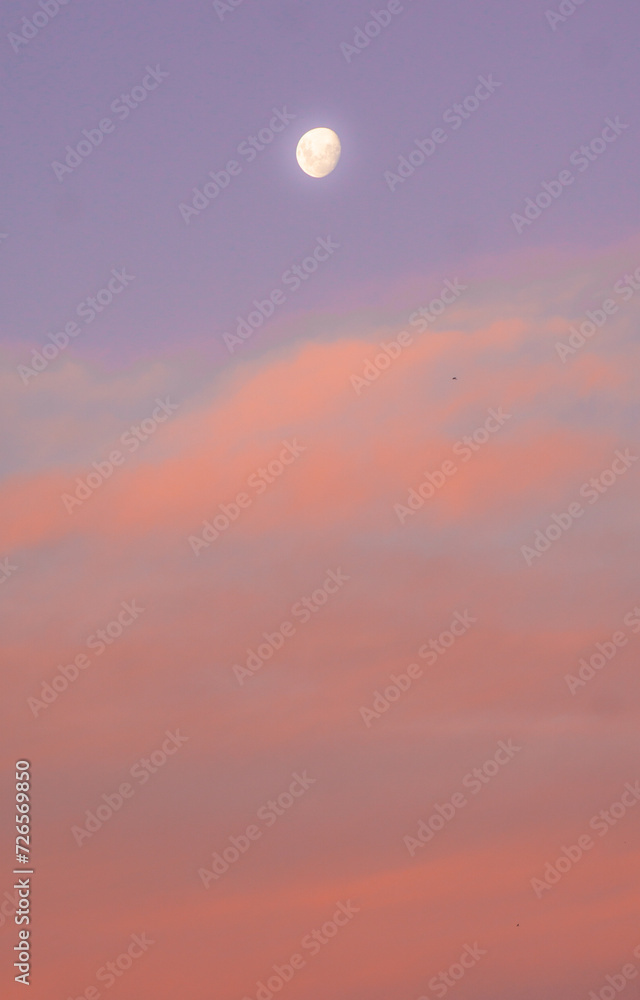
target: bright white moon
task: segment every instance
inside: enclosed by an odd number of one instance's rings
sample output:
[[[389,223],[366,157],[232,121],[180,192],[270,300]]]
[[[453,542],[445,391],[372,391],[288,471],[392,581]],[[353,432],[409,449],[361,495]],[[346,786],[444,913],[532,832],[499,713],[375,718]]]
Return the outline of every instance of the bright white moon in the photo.
[[[316,178],[324,177],[334,170],[339,160],[341,152],[341,144],[338,136],[332,129],[322,127],[313,129],[304,134],[299,141],[296,151],[297,161],[302,170],[310,176]]]

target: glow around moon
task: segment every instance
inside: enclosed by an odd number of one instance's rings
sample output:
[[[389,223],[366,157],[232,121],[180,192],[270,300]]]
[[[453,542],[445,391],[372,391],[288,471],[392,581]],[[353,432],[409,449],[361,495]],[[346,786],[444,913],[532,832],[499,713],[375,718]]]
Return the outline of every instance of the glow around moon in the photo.
[[[296,159],[301,169],[310,176],[316,178],[324,177],[334,170],[340,158],[341,152],[341,144],[338,136],[332,129],[321,127],[310,130],[304,134],[299,141],[296,151]]]

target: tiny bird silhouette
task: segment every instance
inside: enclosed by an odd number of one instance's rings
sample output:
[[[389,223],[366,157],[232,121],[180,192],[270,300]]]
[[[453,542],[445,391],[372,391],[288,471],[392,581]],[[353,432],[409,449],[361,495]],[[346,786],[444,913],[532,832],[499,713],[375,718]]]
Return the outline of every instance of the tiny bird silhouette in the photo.
[[[452,377],[452,380],[457,380],[457,377]]]

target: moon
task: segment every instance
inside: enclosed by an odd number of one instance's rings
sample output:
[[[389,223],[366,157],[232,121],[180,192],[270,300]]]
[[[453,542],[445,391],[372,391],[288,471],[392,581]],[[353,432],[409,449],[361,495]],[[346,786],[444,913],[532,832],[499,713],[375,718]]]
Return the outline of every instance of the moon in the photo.
[[[299,140],[296,151],[296,158],[299,166],[308,175],[315,178],[321,178],[326,176],[334,170],[340,158],[341,152],[341,145],[339,137],[333,130],[323,127],[319,127],[306,132]]]

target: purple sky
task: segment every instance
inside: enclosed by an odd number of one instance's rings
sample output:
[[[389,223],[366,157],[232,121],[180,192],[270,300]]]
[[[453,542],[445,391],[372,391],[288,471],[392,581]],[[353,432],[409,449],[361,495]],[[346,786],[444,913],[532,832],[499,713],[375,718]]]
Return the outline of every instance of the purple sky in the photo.
[[[563,855],[608,807],[620,810],[626,782],[638,782],[640,596],[638,585],[640,234],[638,227],[638,0],[586,0],[555,26],[546,14],[565,0],[410,0],[350,63],[342,50],[384,5],[366,0],[243,0],[221,20],[210,0],[141,0],[133,4],[71,0],[16,53],[8,37],[47,0],[19,0],[0,11],[4,111],[0,213],[0,418],[5,417],[0,498],[0,631],[11,668],[4,759],[31,758],[37,878],[32,1000],[78,1000],[133,933],[148,932],[159,944],[109,996],[116,1000],[271,1000],[256,988],[343,899],[357,900],[363,912],[277,1000],[413,1000],[438,994],[431,980],[477,941],[489,953],[456,988],[455,1000],[582,1000],[639,953],[637,807],[568,870]],[[83,844],[71,831],[178,727],[188,744]],[[318,783],[216,882],[206,867],[306,768]],[[335,129],[343,142],[339,166],[322,181],[302,173],[294,155],[301,134],[318,125]],[[434,832],[466,775],[486,765],[487,787],[416,853],[407,844],[428,818]],[[278,290],[284,299],[268,321],[231,355],[222,337]],[[179,208],[233,159],[241,166],[214,200],[187,224]],[[77,338],[25,385],[18,370],[75,319]],[[0,875],[0,993],[14,940],[7,865]],[[52,166],[108,118],[103,140],[59,180]],[[250,163],[242,144],[279,116],[296,116]],[[332,252],[297,289],[285,276],[329,239]],[[402,165],[432,133],[434,154],[400,183]],[[114,641],[88,664],[73,666],[99,628]],[[110,282],[113,300],[87,324],[87,302]],[[123,96],[144,85],[149,95],[124,118]],[[477,90],[487,98],[457,119],[452,110]],[[0,777],[0,802],[13,804],[13,771]],[[123,628],[119,608],[134,600],[145,610]],[[521,747],[510,762],[494,757],[502,740]],[[539,883],[559,857],[562,880]],[[453,629],[461,614],[475,620],[466,634]],[[436,664],[421,653],[439,642]]]
[[[229,359],[221,335],[258,299],[279,285],[284,270],[310,253],[318,236],[331,235],[342,249],[278,311],[280,318],[304,308],[372,307],[402,278],[459,272],[467,259],[550,245],[594,249],[626,239],[635,228],[637,93],[636,6],[632,0],[617,0],[614,6],[591,0],[553,30],[545,16],[546,2],[407,2],[386,30],[348,64],[339,47],[369,18],[370,4],[330,0],[320,4],[247,0],[220,21],[211,4],[141,0],[133,9],[93,2],[66,6],[17,55],[6,41],[3,71],[5,88],[0,225],[9,235],[1,245],[5,338],[33,347],[74,316],[76,305],[104,285],[112,266],[126,266],[136,279],[127,292],[126,310],[119,301],[69,350],[83,359],[102,358],[111,365],[193,343],[217,364]],[[572,150],[601,133],[606,117],[618,115],[629,128],[534,225],[518,235],[509,216],[566,166]],[[479,75],[491,75],[503,85],[393,194],[382,177],[420,139],[440,125],[447,109],[473,91]],[[242,160],[242,171],[200,216],[185,225],[177,206],[236,154],[239,143],[269,123],[275,106],[297,117],[252,163]],[[303,175],[293,155],[299,135],[317,124],[333,127],[341,136],[344,151],[338,169],[320,184]],[[50,165],[107,115],[117,128],[60,183]],[[113,100],[141,82],[150,64],[170,74],[124,122],[108,111]],[[1,12],[2,36],[16,30],[32,6],[22,2]]]

